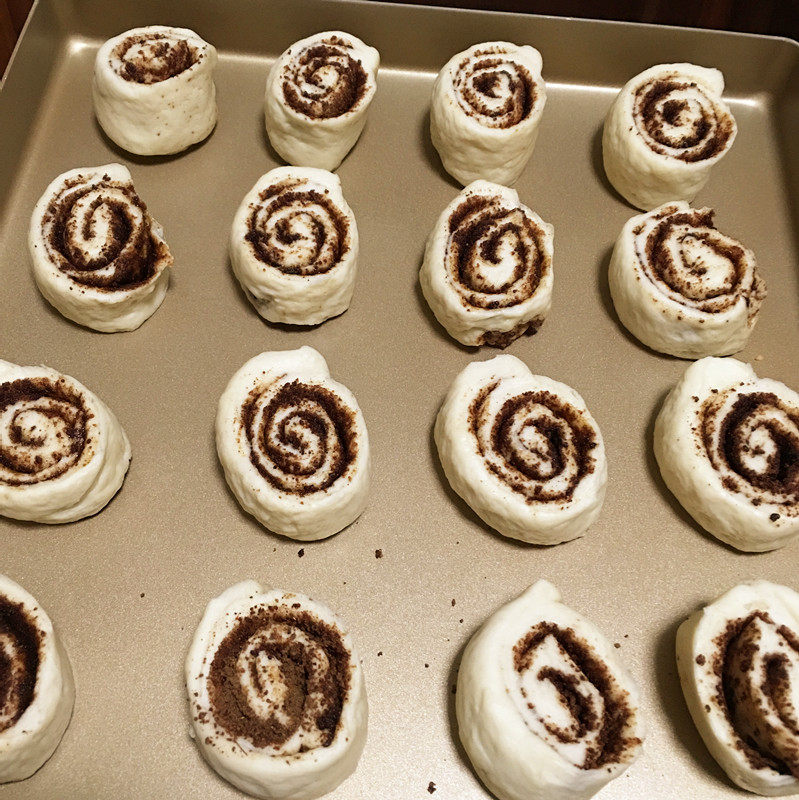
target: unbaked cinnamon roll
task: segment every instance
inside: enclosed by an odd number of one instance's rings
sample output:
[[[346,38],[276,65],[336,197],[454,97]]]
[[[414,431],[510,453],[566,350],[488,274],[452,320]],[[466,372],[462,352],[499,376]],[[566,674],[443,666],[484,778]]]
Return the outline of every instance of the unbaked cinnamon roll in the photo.
[[[220,400],[216,423],[216,445],[227,482],[242,507],[271,531],[299,540],[315,540],[333,535],[354,521],[366,506],[371,477],[371,465],[368,436],[363,416],[354,396],[346,387],[332,379],[323,356],[308,346],[293,351],[265,352],[247,362],[232,378]]]
[[[643,343],[655,350],[684,358],[730,355],[743,349],[755,325],[760,307],[766,295],[765,283],[759,275],[754,254],[741,243],[715,229],[712,209],[692,209],[687,202],[677,201],[630,219],[625,225],[615,245],[609,268],[609,282],[615,308],[623,325]]]
[[[130,445],[124,431],[114,415],[100,399],[75,379],[46,367],[23,367],[0,360],[0,515],[16,519],[55,524],[74,521],[95,514],[106,505],[122,485],[130,462]]]
[[[194,736],[203,756],[221,776],[246,793],[268,800],[311,800],[333,790],[355,770],[366,739],[368,709],[363,671],[346,626],[329,608],[303,595],[266,589],[252,580],[235,585],[209,603],[186,658],[185,675]]]
[[[799,706],[796,701],[799,684],[799,594],[786,587],[758,579],[736,586],[714,602],[694,614],[679,627],[676,645],[678,671],[689,711],[708,749],[734,783],[746,790],[767,796],[793,795],[799,793]]]
[[[150,215],[145,204],[135,192],[129,171],[119,163],[99,167],[75,169],[58,176],[47,188],[34,209],[28,239],[35,280],[43,296],[65,317],[87,327],[103,332],[129,331],[138,327],[154,313],[164,299],[173,258],[163,238],[163,229]]]
[[[541,75],[542,57],[536,49],[528,45],[520,46],[507,42],[496,41],[477,44],[453,56],[441,70],[434,84],[430,117],[431,138],[447,172],[463,185],[482,179],[505,185],[513,184],[517,180],[533,152],[546,99],[546,88]]]
[[[267,80],[265,96],[265,123],[270,142],[278,154],[289,164],[335,170],[357,141],[365,125],[367,112],[376,91],[376,78],[380,60],[379,52],[351,34],[340,31],[326,31],[296,42],[280,55],[271,68]]]
[[[75,690],[69,660],[47,614],[29,593],[4,575],[0,575],[0,783],[22,780],[31,776],[48,760],[58,746],[69,723],[73,707]]]
[[[678,200],[691,201],[707,182],[712,166],[722,158],[733,144],[737,131],[735,120],[721,97],[724,89],[724,79],[720,71],[685,63],[656,65],[637,75],[623,87],[610,109],[604,125],[603,138],[603,159],[607,177],[619,193],[633,205],[644,210],[650,210],[666,203]]]
[[[217,116],[213,71],[217,61],[216,49],[191,30],[166,26],[148,26],[127,31],[105,42],[98,51],[95,63],[93,86],[93,103],[98,122],[109,138],[125,150],[140,155],[163,155],[179,152],[207,137],[215,127]]]
[[[434,434],[442,467],[452,487],[487,524],[506,536],[537,544],[556,544],[581,536],[597,518],[603,505],[607,478],[607,465],[601,432],[582,399],[572,388],[546,377],[533,375],[523,362],[508,354],[468,365],[455,379],[437,416]]]
[[[245,197],[234,218],[229,248],[232,267],[248,298],[261,316],[272,322],[307,325],[318,324],[347,310],[352,296],[358,263],[359,241],[355,217],[343,196],[339,178],[330,172],[313,168],[281,167],[264,174]]]
[[[422,291],[435,316],[453,338],[466,345],[487,345],[505,347],[525,333],[536,333],[550,309],[553,283],[552,257],[554,229],[520,201],[515,190],[485,181],[475,181],[463,190],[442,213],[428,239],[420,275]]]
[[[627,769],[640,752],[644,729],[637,689],[612,645],[592,623],[561,602],[560,591],[543,579],[492,615],[469,641],[458,672],[456,707],[460,738],[479,777],[499,800],[586,800]]]
[[[778,381],[758,377],[751,366],[731,358],[705,358],[691,365],[666,399],[656,421],[654,435],[654,450],[665,483],[695,520],[710,533],[740,550],[759,552],[782,547],[799,534],[799,394]]]

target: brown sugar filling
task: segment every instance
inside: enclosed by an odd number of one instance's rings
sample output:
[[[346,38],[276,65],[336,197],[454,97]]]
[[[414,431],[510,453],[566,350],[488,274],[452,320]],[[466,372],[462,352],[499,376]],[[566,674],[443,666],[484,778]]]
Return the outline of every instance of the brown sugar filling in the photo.
[[[113,55],[122,62],[118,74],[124,79],[135,83],[148,84],[158,83],[178,75],[192,67],[199,59],[197,50],[184,39],[176,39],[165,34],[154,33],[129,36],[114,48]]]
[[[0,647],[0,733],[13,726],[30,705],[34,697],[40,657],[41,633],[26,611],[22,603],[16,603],[4,596],[0,595],[0,640],[4,640],[5,647]]]

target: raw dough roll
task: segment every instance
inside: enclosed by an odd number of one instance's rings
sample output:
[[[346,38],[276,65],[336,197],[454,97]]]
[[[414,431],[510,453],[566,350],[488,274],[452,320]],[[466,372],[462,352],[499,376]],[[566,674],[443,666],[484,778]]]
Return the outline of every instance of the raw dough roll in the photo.
[[[536,544],[556,544],[581,536],[597,518],[603,505],[607,478],[607,467],[603,440],[598,427],[581,397],[572,388],[546,377],[533,375],[524,363],[511,355],[504,355],[468,365],[454,381],[436,419],[434,433],[441,464],[452,487],[486,523],[504,535]]]
[[[796,697],[799,689],[799,594],[784,586],[758,580],[736,586],[713,603],[695,613],[680,626],[676,640],[677,665],[686,702],[698,730],[711,753],[735,784],[749,791],[768,796],[799,795],[799,721]]]
[[[95,63],[93,86],[93,101],[97,120],[109,138],[125,150],[140,155],[165,155],[179,152],[207,137],[216,125],[217,112],[213,71],[217,62],[217,50],[191,30],[166,26],[148,26],[127,31],[105,42],[98,51]]]
[[[515,190],[485,181],[475,181],[463,190],[442,213],[428,239],[420,275],[422,291],[435,316],[453,338],[466,345],[487,345],[505,347],[524,333],[535,333],[550,309],[553,283],[552,261],[554,229],[520,201]]]
[[[481,178],[508,186],[518,180],[533,151],[546,99],[546,87],[541,75],[542,61],[540,53],[530,45],[518,46],[508,42],[497,41],[477,44],[453,56],[442,69],[434,84],[430,120],[431,138],[446,171],[464,186]]]
[[[705,358],[691,365],[666,399],[656,421],[654,433],[654,450],[664,481],[683,506],[700,525],[715,536],[740,550],[760,552],[782,547],[799,534],[799,394],[778,381],[757,377],[751,366],[731,358]]]
[[[75,379],[43,366],[25,367],[0,360],[0,515],[16,519],[48,523],[70,522],[95,514],[107,504],[123,483],[131,457],[129,442],[118,420],[100,399]]]
[[[296,42],[280,55],[270,69],[265,92],[265,123],[270,142],[279,155],[290,164],[332,170],[336,169],[358,139],[365,125],[367,112],[376,91],[376,78],[380,60],[379,52],[351,34],[340,31],[326,31]]]
[[[310,800],[332,791],[355,770],[366,739],[368,709],[363,671],[345,624],[325,606],[305,596],[262,587],[252,580],[238,583],[210,602],[195,634],[184,668],[194,736],[203,756],[221,776],[246,793],[268,800]]]
[[[234,220],[230,242],[230,256],[233,270],[248,298],[261,316],[272,322],[307,325],[318,324],[347,310],[352,296],[357,269],[359,245],[358,231],[354,215],[343,197],[339,178],[330,172],[311,168],[285,167],[275,169],[261,177],[242,202]]]
[[[712,166],[721,159],[733,144],[737,131],[735,120],[721,97],[725,86],[722,72],[686,63],[654,65],[631,79],[616,97],[605,121],[603,135],[603,159],[607,177],[619,193],[633,205],[644,210],[651,210],[665,203],[680,200],[691,201],[707,182]]]
[[[356,399],[346,387],[332,379],[324,359],[315,349],[305,346],[293,351],[265,352],[251,359],[234,375],[220,399],[216,423],[217,450],[229,486],[243,508],[270,530],[294,539],[308,541],[328,537],[352,523],[366,507],[371,477],[371,462],[366,425]]]
[[[135,192],[129,171],[119,163],[99,167],[75,169],[60,175],[47,188],[34,209],[29,234],[29,244],[35,280],[43,296],[64,316],[80,324],[101,332],[129,331],[139,327],[160,305],[165,295],[173,259],[163,238],[163,229],[150,215],[145,204]]]
[[[73,707],[75,690],[69,660],[48,616],[33,597],[21,587],[4,575],[0,575],[0,783],[22,780],[31,776],[48,760],[57,747],[69,723]]]
[[[609,282],[615,308],[623,325],[643,343],[655,350],[684,358],[730,355],[743,349],[755,325],[761,304],[766,295],[766,287],[758,272],[754,254],[740,243],[714,228],[712,209],[691,209],[688,203],[679,201],[664,205],[647,214],[635,216],[626,223],[615,245],[609,268]]]
[[[611,644],[593,624],[561,602],[560,591],[543,579],[492,615],[472,638],[465,650],[458,674],[456,708],[460,738],[479,777],[498,800],[586,800],[627,769],[640,752],[644,731],[637,689]]]

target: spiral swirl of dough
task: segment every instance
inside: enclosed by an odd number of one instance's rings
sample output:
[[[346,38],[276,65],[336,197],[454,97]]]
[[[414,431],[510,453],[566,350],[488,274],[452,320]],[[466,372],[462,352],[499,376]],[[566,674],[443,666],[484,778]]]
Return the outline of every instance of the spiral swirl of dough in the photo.
[[[195,47],[175,29],[163,29],[158,31],[138,32],[127,37],[114,47],[111,54],[111,66],[122,79],[141,84],[151,84],[160,82],[176,76],[191,68],[198,61],[198,53]]]

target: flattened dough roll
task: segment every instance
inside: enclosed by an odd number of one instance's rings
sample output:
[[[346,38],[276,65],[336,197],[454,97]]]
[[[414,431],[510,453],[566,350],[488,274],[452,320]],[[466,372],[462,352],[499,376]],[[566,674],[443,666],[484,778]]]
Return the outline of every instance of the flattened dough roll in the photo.
[[[734,783],[746,790],[767,796],[799,795],[799,705],[796,700],[799,689],[799,594],[787,587],[760,580],[737,585],[714,602],[692,615],[679,628],[676,641],[677,665],[686,702],[697,728],[710,752]]]
[[[34,209],[28,238],[34,278],[42,294],[62,315],[75,322],[101,332],[131,331],[137,328],[157,310],[165,296],[173,258],[163,238],[163,229],[150,215],[145,204],[135,192],[129,170],[120,164],[109,164],[100,167],[75,169],[58,176],[47,188]]]
[[[315,168],[280,167],[262,176],[243,200],[234,220],[230,241],[230,256],[233,270],[248,298],[261,316],[272,322],[305,325],[318,324],[347,310],[352,296],[358,266],[359,240],[355,217],[343,196],[339,177],[329,172]]]
[[[560,591],[543,579],[493,614],[469,641],[458,672],[456,709],[460,738],[479,777],[498,800],[586,800],[627,769],[640,752],[644,731],[637,688],[627,673],[614,647],[592,623],[561,602]]]
[[[22,367],[0,360],[0,515],[16,519],[54,524],[74,521],[97,513],[108,503],[123,483],[131,457],[129,441],[116,417],[100,399],[75,379],[47,367]]]
[[[340,31],[326,31],[296,42],[280,55],[271,68],[267,80],[264,109],[266,130],[273,147],[284,160],[293,165],[335,170],[357,141],[366,123],[367,112],[376,91],[376,78],[380,60],[379,52],[351,34]]]
[[[755,325],[760,307],[766,295],[765,283],[759,275],[754,254],[741,243],[715,229],[712,209],[692,209],[687,202],[677,201],[630,219],[625,225],[615,245],[609,268],[609,282],[615,308],[623,325],[643,343],[655,350],[684,358],[731,355],[743,349]]]
[[[297,350],[263,353],[250,360],[233,376],[219,402],[216,424],[217,449],[227,482],[242,507],[272,531],[294,539],[308,541],[328,537],[352,523],[366,507],[371,477],[371,460],[366,425],[356,399],[346,387],[332,379],[324,359],[315,349],[305,346]]]
[[[264,800],[313,800],[333,790],[355,770],[366,739],[368,709],[363,671],[346,626],[328,607],[305,596],[262,587],[252,580],[238,583],[210,602],[195,635],[184,666],[194,737],[203,756],[220,775],[241,790]]]
[[[708,180],[711,169],[727,152],[735,140],[737,127],[728,107],[721,98],[724,88],[724,79],[720,71],[686,63],[655,65],[631,79],[617,95],[606,118],[603,134],[603,159],[607,177],[619,193],[638,209],[649,210],[676,200],[692,201]]]
[[[436,418],[434,434],[442,467],[452,487],[486,523],[504,535],[536,544],[556,544],[581,536],[598,517],[603,503],[607,479],[607,466],[602,434],[581,397],[572,388],[546,377],[533,375],[524,363],[511,355],[501,355],[487,361],[470,363],[455,379]]]
[[[509,186],[518,179],[533,152],[546,99],[546,87],[541,75],[542,59],[539,51],[528,45],[518,46],[509,42],[495,41],[476,44],[452,57],[442,69],[435,81],[432,98],[430,121],[431,138],[447,172],[463,185],[482,179]]]
[[[654,450],[664,481],[683,506],[700,525],[719,539],[743,551],[760,552],[784,546],[799,534],[799,394],[777,381],[757,376],[751,366],[731,358],[705,358],[691,365],[666,399],[655,423]]]
[[[22,780],[31,776],[50,758],[60,742],[71,718],[74,701],[75,689],[69,660],[47,614],[30,594],[6,576],[0,574],[0,783]]]
[[[93,86],[93,101],[97,120],[109,138],[125,150],[140,155],[164,155],[179,152],[206,138],[215,127],[217,116],[213,71],[217,62],[217,50],[191,30],[158,25],[132,29],[106,41],[98,51],[95,63]]]
[[[520,201],[515,190],[485,181],[475,181],[465,188],[443,211],[428,239],[420,275],[422,291],[435,316],[453,338],[466,345],[487,345],[505,347],[525,333],[535,333],[543,322],[551,306],[553,279],[552,261],[554,229]]]

